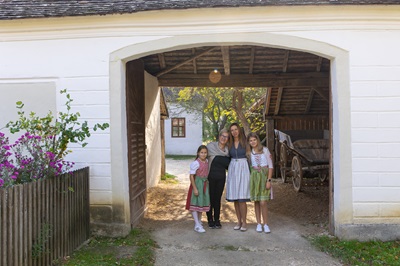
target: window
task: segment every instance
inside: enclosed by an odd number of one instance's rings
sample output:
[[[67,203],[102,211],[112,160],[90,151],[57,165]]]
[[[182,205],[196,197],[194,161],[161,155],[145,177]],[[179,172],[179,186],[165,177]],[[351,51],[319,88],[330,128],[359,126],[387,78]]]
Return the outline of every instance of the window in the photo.
[[[185,137],[185,118],[172,118],[172,125],[171,129],[172,129],[171,133],[172,137]]]

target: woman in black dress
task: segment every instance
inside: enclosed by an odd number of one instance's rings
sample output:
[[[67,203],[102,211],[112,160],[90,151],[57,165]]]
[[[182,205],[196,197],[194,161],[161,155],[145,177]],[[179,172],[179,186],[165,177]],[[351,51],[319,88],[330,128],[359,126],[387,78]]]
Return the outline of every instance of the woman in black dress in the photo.
[[[209,183],[210,203],[210,210],[207,214],[209,228],[214,228],[221,229],[220,217],[221,199],[225,185],[226,177],[226,171],[230,162],[229,152],[227,144],[229,138],[229,134],[226,129],[222,129],[219,133],[219,137],[217,142],[212,142],[207,145],[208,151],[208,160],[210,168],[208,178]]]

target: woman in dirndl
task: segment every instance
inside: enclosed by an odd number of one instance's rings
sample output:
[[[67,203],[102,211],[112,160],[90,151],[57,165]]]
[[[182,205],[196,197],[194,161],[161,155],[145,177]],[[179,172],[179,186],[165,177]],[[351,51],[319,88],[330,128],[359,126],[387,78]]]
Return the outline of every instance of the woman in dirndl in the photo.
[[[234,202],[234,206],[237,219],[237,223],[233,229],[243,231],[247,231],[247,204],[250,200],[250,190],[249,186],[250,178],[249,164],[246,155],[246,148],[247,144],[245,136],[241,128],[237,123],[232,123],[229,128],[229,131],[231,135],[229,143],[229,152],[231,159],[228,169],[228,174],[226,186],[226,198],[228,202]]]

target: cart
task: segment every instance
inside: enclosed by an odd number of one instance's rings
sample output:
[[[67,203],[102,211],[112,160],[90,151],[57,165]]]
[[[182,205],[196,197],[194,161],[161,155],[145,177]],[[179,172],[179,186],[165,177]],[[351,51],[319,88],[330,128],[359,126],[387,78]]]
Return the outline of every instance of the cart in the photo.
[[[328,139],[303,139],[292,142],[290,136],[279,131],[275,130],[275,132],[280,143],[279,163],[281,176],[283,182],[287,181],[288,176],[291,176],[294,188],[297,192],[301,190],[304,173],[307,172],[313,176],[317,175],[323,183],[329,176],[330,142]]]

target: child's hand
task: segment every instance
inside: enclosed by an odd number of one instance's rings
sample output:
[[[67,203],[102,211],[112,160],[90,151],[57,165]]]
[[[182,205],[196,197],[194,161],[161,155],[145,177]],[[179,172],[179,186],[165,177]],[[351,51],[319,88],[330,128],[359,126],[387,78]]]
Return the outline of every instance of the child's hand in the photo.
[[[198,196],[199,194],[198,190],[196,189],[198,188],[193,188],[193,192],[195,196]]]
[[[268,182],[267,180],[266,184],[266,188],[267,190],[271,189],[271,182]]]

